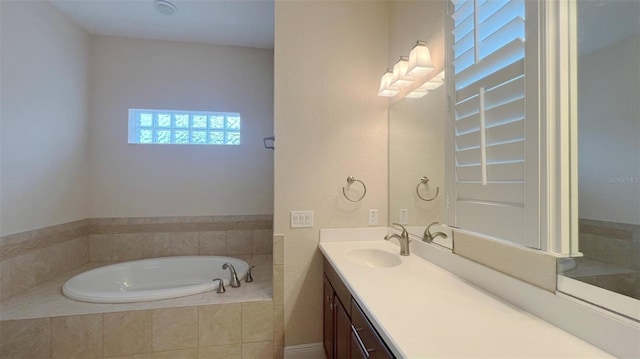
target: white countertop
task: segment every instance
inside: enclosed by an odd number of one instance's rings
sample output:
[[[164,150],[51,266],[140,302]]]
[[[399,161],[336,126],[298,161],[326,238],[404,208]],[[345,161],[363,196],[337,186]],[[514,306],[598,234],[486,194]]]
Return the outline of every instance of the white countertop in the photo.
[[[400,358],[611,358],[611,355],[543,320],[467,282],[447,271],[414,254],[407,256],[399,256],[399,249],[396,244],[382,240],[364,241],[360,237],[353,241],[321,241],[320,249],[342,279],[392,351]],[[402,264],[395,267],[373,268],[352,262],[344,254],[355,248],[374,248],[398,255]]]

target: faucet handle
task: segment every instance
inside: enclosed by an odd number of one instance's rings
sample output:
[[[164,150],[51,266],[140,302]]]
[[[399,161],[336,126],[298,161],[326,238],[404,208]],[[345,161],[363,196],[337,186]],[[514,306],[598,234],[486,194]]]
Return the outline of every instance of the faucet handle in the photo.
[[[216,292],[219,293],[225,293],[226,289],[225,289],[223,280],[220,278],[216,278],[212,280],[214,281],[212,282],[219,281],[219,284]]]
[[[246,275],[245,282],[253,282],[252,269],[256,267],[255,265],[251,265],[248,270]]]
[[[401,236],[404,237],[408,237],[408,233],[406,229],[402,224],[396,223],[392,223],[392,226],[399,226],[402,230]]]

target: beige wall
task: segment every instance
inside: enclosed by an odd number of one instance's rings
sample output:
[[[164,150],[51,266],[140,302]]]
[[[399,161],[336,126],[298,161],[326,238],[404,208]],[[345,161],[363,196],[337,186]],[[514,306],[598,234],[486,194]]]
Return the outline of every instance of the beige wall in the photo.
[[[376,96],[380,77],[387,66],[388,6],[387,2],[276,2],[275,20],[275,132],[277,140],[275,154],[275,198],[274,231],[285,235],[285,342],[288,346],[322,341],[322,274],[321,256],[318,250],[319,228],[367,226],[367,209],[374,208],[380,210],[379,225],[385,225],[387,217],[387,99]],[[368,189],[366,197],[359,203],[348,202],[342,195],[341,189],[350,174],[364,181]],[[290,210],[314,210],[314,228],[290,229]]]
[[[88,34],[60,12],[49,1],[2,1],[1,40],[1,81],[2,93],[0,109],[1,127],[1,189],[2,205],[0,236],[86,218],[87,178],[86,172],[87,164],[89,38]]]
[[[444,219],[445,190],[444,185],[444,127],[446,118],[445,105],[445,85],[418,99],[406,98],[395,103],[389,108],[389,161],[390,165],[389,180],[389,212],[390,221],[399,222],[399,209],[409,209],[409,225],[419,227],[415,233],[421,235],[427,224],[437,221],[442,223]],[[389,64],[393,65],[402,56],[408,56],[418,40],[425,41],[428,45],[436,73],[444,67],[445,48],[444,43],[444,14],[446,1],[442,0],[427,1],[393,1],[390,5],[389,34]],[[422,201],[416,195],[416,187],[422,176],[427,176],[430,180],[427,187],[420,185],[421,196],[431,198],[436,194],[436,188],[440,188],[438,196],[434,201]]]
[[[96,36],[92,40],[91,112],[90,153],[92,166],[91,173],[90,217],[182,216],[207,215],[271,214],[273,205],[273,153],[263,147],[262,138],[273,135],[273,51],[269,50],[163,41]],[[128,108],[138,108],[240,112],[242,117],[241,146],[195,146],[132,145],[127,143]]]

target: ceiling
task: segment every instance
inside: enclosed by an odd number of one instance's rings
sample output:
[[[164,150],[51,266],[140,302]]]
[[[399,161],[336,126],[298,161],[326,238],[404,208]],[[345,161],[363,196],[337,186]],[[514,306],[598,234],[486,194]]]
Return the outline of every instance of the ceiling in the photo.
[[[157,39],[259,48],[273,49],[274,39],[274,0],[169,0],[178,8],[174,15],[168,16],[157,11],[150,0],[51,0],[55,6],[92,34],[150,39]]]

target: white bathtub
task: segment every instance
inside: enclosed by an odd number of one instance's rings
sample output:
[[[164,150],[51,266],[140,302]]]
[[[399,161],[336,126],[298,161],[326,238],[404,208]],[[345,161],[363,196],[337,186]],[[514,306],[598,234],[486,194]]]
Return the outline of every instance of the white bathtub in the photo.
[[[175,257],[154,258],[120,263],[94,269],[77,275],[68,280],[63,287],[63,294],[69,298],[81,301],[99,303],[117,303],[146,301],[172,298],[200,293],[216,289],[218,284],[213,282],[213,278],[222,278],[227,286],[230,278],[229,270],[222,270],[223,263],[231,263],[235,268],[238,276],[241,280],[246,274],[249,266],[246,262],[236,258],[217,256],[179,256]]]

